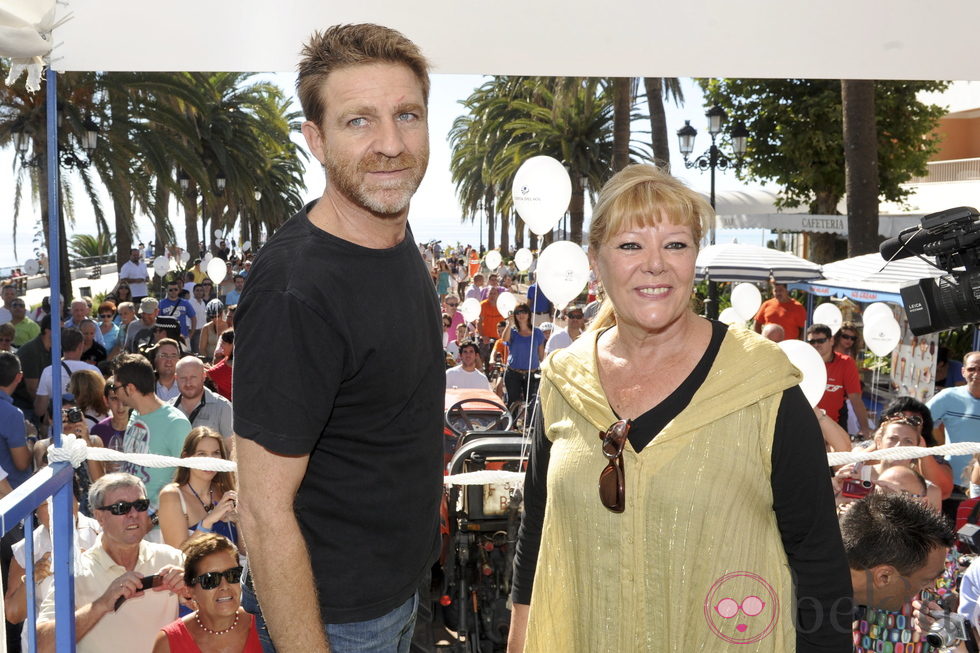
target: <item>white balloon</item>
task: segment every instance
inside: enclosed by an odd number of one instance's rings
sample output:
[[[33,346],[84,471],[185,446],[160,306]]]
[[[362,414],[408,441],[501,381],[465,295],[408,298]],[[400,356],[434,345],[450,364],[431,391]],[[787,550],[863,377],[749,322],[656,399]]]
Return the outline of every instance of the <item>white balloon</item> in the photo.
[[[747,321],[753,319],[762,303],[761,293],[755,285],[750,283],[740,283],[733,288],[731,294],[731,304],[737,314],[742,321]]]
[[[4,324],[10,322],[12,319],[12,315],[10,311],[4,307],[0,306],[0,324]]]
[[[501,292],[498,296],[496,306],[499,313],[503,316],[507,316],[513,311],[517,304],[517,300],[513,294],[509,292]]]
[[[718,320],[724,324],[731,325],[740,321],[745,321],[739,315],[735,308],[730,306],[724,309],[719,315]]]
[[[162,255],[154,259],[152,266],[157,276],[164,277],[170,269],[170,260],[165,256]]]
[[[222,282],[225,278],[227,273],[227,268],[226,263],[223,259],[217,258],[212,258],[208,263],[206,270],[208,276],[216,286]]]
[[[525,161],[515,175],[512,190],[512,196],[514,207],[532,232],[540,236],[550,232],[567,210],[571,195],[571,181],[567,171],[559,161],[549,156],[535,156]]]
[[[251,250],[251,242],[249,241],[245,241],[242,245],[241,247],[243,252],[247,252]]]
[[[222,230],[220,229],[215,229],[214,232],[214,236],[217,238],[221,238],[222,234]]]
[[[876,302],[871,304],[863,311],[862,320],[865,325],[875,321],[876,316],[881,315],[886,315],[894,319],[894,313],[892,309],[888,304],[881,302]]]
[[[885,356],[891,353],[897,346],[901,338],[901,328],[893,316],[882,316],[878,315],[869,325],[866,321],[863,330],[863,338],[868,348],[878,356]]]
[[[181,250],[180,255],[180,260],[182,265],[186,266],[186,265],[190,259],[190,257],[189,253],[185,250]]]
[[[212,260],[213,256],[210,252],[206,252],[202,258],[200,265],[201,269],[206,270],[209,263]]]
[[[489,250],[484,258],[484,262],[489,271],[494,271],[502,264],[502,257],[499,251],[495,250]]]
[[[825,362],[821,356],[814,347],[800,340],[791,339],[782,341],[778,345],[788,357],[791,363],[803,373],[803,378],[799,385],[811,406],[816,406],[823,396],[826,390],[827,379]]]
[[[533,254],[528,248],[521,248],[516,252],[514,260],[517,269],[522,272],[528,270],[533,262]]]
[[[588,258],[582,247],[569,241],[556,241],[541,252],[537,265],[537,274],[538,286],[547,298],[554,304],[556,309],[561,310],[583,290],[589,280],[589,263]]]
[[[480,301],[475,298],[471,297],[462,302],[459,308],[464,318],[468,322],[472,322],[479,318],[481,310]]]
[[[26,275],[32,276],[37,274],[39,270],[39,262],[35,259],[30,259],[25,262],[24,267],[24,271]]]
[[[839,308],[833,302],[827,302],[820,305],[814,310],[813,317],[813,323],[818,324],[823,324],[829,327],[834,335],[840,328],[843,321],[843,316]]]

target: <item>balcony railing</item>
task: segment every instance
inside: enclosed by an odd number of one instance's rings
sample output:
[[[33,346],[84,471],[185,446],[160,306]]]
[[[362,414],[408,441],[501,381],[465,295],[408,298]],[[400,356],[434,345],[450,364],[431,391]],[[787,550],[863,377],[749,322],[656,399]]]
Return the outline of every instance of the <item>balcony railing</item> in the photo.
[[[928,171],[926,175],[912,178],[909,183],[926,183],[949,182],[980,180],[980,158],[963,159],[931,162],[927,163]]]

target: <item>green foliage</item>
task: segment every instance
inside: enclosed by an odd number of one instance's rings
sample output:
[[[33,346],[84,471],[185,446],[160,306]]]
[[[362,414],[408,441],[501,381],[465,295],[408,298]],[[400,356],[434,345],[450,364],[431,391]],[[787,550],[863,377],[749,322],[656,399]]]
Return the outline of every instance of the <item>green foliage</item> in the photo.
[[[87,234],[76,234],[70,237],[68,245],[69,253],[72,258],[91,258],[113,254],[113,240],[111,234],[105,233],[101,233],[94,236]]]
[[[839,80],[777,79],[698,79],[707,104],[717,104],[727,111],[730,122],[744,121],[750,134],[743,174],[750,179],[776,182],[783,187],[780,203],[789,207],[808,205],[813,213],[822,193],[827,204],[835,204],[845,192],[845,173],[841,93]],[[939,81],[877,81],[875,102],[878,133],[878,161],[881,198],[900,202],[909,192],[900,186],[916,175],[925,174],[927,162],[938,146],[937,137],[931,132],[946,111],[939,106],[922,104],[915,98],[920,91],[943,91],[948,83]]]
[[[949,351],[949,356],[951,360],[957,360],[962,361],[965,354],[973,351],[973,339],[976,328],[974,325],[967,325],[948,330],[939,334],[939,345],[946,347]]]

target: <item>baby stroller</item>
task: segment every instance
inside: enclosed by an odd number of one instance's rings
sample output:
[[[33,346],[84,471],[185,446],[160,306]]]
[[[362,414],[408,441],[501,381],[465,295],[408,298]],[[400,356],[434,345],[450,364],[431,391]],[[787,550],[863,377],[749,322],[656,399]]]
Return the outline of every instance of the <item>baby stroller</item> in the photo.
[[[447,628],[458,633],[451,650],[472,653],[489,653],[505,650],[510,618],[508,599],[511,588],[513,559],[522,510],[521,479],[515,477],[474,485],[449,485],[446,492],[442,594],[440,600],[443,620]],[[510,412],[501,404],[482,399],[479,404],[461,407],[470,425],[476,426],[475,422],[503,428],[460,429],[447,469],[449,475],[480,471],[523,472],[526,465],[522,460],[522,450],[527,448],[521,433],[510,430]],[[460,423],[454,405],[447,413],[447,427],[455,431]],[[501,419],[474,420],[472,414],[476,410],[495,413]]]

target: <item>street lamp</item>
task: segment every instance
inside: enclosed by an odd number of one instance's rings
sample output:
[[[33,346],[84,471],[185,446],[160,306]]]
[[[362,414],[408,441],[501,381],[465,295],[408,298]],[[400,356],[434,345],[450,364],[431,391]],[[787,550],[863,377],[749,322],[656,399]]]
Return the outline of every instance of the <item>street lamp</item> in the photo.
[[[680,151],[684,158],[685,165],[688,169],[697,168],[702,172],[710,170],[710,204],[714,210],[716,204],[715,187],[715,170],[739,169],[747,148],[748,132],[743,122],[738,122],[730,133],[733,156],[723,153],[716,144],[716,139],[722,132],[727,116],[722,108],[716,105],[710,108],[705,114],[708,119],[708,131],[711,138],[710,147],[702,154],[692,160],[688,159],[693,151],[697,130],[690,125],[690,121],[685,120],[685,125],[677,131]],[[708,278],[708,297],[705,308],[708,318],[717,319],[717,284]],[[715,245],[715,221],[710,225],[709,240],[710,245]]]
[[[99,126],[88,116],[83,123],[84,134],[78,139],[86,155],[85,159],[78,157],[72,149],[63,149],[59,146],[58,155],[59,161],[62,166],[70,168],[85,169],[91,164],[91,158],[98,145]],[[43,157],[41,153],[36,153],[32,158],[27,155],[31,145],[32,133],[26,130],[23,125],[18,125],[11,130],[13,143],[23,166],[36,168],[41,166]]]

